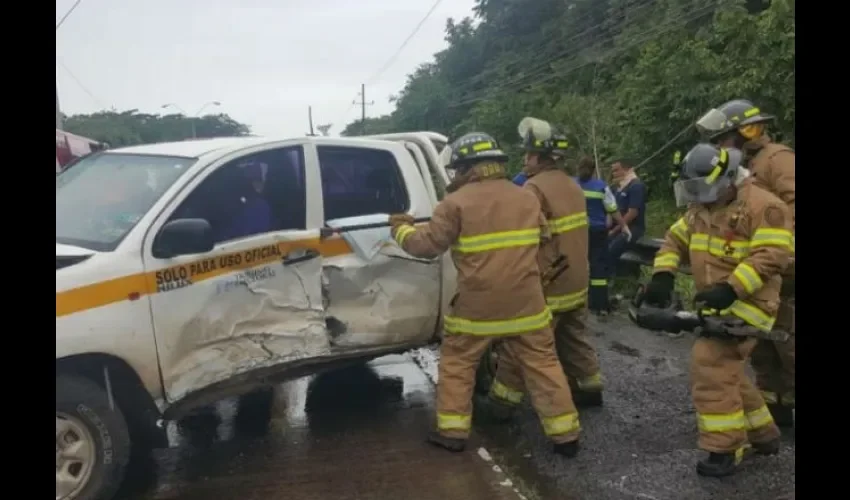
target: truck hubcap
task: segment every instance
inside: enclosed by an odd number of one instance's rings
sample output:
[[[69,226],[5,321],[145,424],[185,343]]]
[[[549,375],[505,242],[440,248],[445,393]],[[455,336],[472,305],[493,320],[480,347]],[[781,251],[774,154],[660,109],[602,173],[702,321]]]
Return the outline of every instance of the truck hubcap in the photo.
[[[56,416],[56,500],[69,500],[75,498],[88,482],[95,462],[95,443],[93,437],[84,424],[77,419],[57,411]]]

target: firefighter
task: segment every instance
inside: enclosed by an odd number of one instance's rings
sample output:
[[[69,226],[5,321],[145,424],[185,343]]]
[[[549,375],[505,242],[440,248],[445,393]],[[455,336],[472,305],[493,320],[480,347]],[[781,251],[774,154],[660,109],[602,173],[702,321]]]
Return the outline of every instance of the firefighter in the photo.
[[[652,279],[646,288],[646,304],[661,306],[669,304],[674,284],[674,274],[680,263],[690,262],[697,293],[694,300],[700,307],[741,320],[754,329],[769,331],[773,328],[778,310],[781,273],[790,262],[792,238],[792,219],[790,210],[779,198],[755,185],[746,169],[741,168],[743,153],[736,149],[723,149],[704,143],[696,146],[685,156],[679,178],[674,187],[677,203],[689,207],[685,215],[668,229],[664,242],[655,259]],[[693,345],[690,365],[692,398],[698,415],[699,447],[710,454],[696,465],[700,475],[721,476],[732,474],[740,462],[748,441],[759,454],[775,454],[779,447],[779,431],[759,391],[753,386],[745,372],[745,364],[757,341],[755,337],[708,337],[700,336]]]
[[[773,116],[764,113],[750,102],[745,100],[733,100],[705,114],[697,123],[698,129],[712,142],[722,147],[734,147],[744,151],[747,164],[756,185],[771,192],[787,204],[791,211],[793,225],[795,216],[795,152],[785,145],[772,142],[766,131],[767,125],[774,120]],[[792,263],[783,275],[783,285],[780,291],[780,309],[775,328],[789,332],[792,338],[784,344],[761,339],[752,354],[752,363],[756,376],[756,382],[777,424],[781,427],[792,427],[794,419],[795,392],[795,268],[792,258]]]
[[[452,451],[462,451],[471,429],[472,399],[477,365],[490,343],[499,338],[506,353],[510,352],[519,365],[521,379],[529,390],[532,403],[539,415],[546,435],[553,441],[555,453],[570,457],[578,452],[579,422],[568,383],[556,355],[550,323],[552,318],[541,287],[537,256],[541,238],[548,238],[548,229],[536,196],[508,180],[505,165],[507,157],[492,137],[483,133],[470,133],[459,138],[451,146],[451,158],[447,167],[452,178],[447,195],[435,209],[430,222],[417,228],[408,214],[390,215],[393,238],[407,253],[424,258],[435,257],[450,248],[458,273],[458,288],[444,321],[445,336],[442,342],[437,395],[437,430],[429,435],[428,442]]]
[[[598,315],[607,315],[610,311],[610,306],[608,292],[608,233],[607,217],[611,217],[615,224],[620,227],[620,231],[627,233],[629,232],[613,194],[605,182],[595,176],[595,165],[593,159],[584,156],[579,162],[577,180],[585,196],[589,227],[589,244],[590,284],[588,294],[588,305],[590,310]]]
[[[601,406],[603,385],[597,353],[589,339],[586,323],[589,274],[588,253],[589,244],[588,219],[584,194],[579,184],[558,166],[558,162],[564,157],[568,144],[565,136],[548,122],[527,117],[520,123],[519,130],[526,153],[523,171],[528,177],[523,188],[534,194],[541,204],[552,238],[540,247],[539,261],[547,303],[554,314],[553,325],[558,357],[570,382],[575,401],[582,406]],[[496,419],[508,419],[521,399],[523,388],[516,362],[508,353],[500,353],[499,362],[490,393]]]

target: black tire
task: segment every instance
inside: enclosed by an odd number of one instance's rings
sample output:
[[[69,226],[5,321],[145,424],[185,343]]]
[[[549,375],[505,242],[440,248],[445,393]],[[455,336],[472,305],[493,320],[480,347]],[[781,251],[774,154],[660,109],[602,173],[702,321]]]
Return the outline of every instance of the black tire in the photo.
[[[487,348],[479,363],[476,374],[475,392],[480,395],[487,395],[489,391],[495,376],[498,359],[492,342]]]
[[[95,453],[90,475],[84,486],[67,499],[71,500],[111,500],[122,483],[130,457],[131,443],[127,424],[119,408],[110,409],[107,393],[95,383],[83,377],[59,374],[56,378],[56,404],[57,418],[61,413],[85,427],[94,441]]]

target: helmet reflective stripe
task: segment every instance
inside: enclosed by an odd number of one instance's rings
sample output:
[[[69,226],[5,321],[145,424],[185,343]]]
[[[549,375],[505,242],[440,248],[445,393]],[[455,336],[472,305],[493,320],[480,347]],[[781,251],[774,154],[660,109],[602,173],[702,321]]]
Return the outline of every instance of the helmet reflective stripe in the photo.
[[[498,162],[503,162],[508,159],[507,155],[499,148],[499,144],[494,138],[487,134],[478,132],[464,134],[449,146],[450,151],[448,162],[446,168],[452,169],[461,167],[480,160],[488,160]]]
[[[710,184],[714,183],[717,179],[724,171],[728,165],[728,154],[725,149],[721,149],[720,152],[719,158],[716,158],[717,161],[712,161],[716,166],[712,171],[706,178],[706,184]]]
[[[729,186],[734,184],[743,155],[738,149],[722,149],[709,144],[702,143],[697,145],[685,156],[680,177],[674,184],[674,194],[678,206],[685,206],[690,203],[712,203],[718,200]]]
[[[762,123],[775,119],[772,115],[765,114],[756,106],[749,101],[739,99],[725,103],[720,107],[708,111],[696,122],[695,126],[701,134],[707,135],[712,139],[736,129],[741,130],[744,126]],[[752,139],[760,135],[763,129],[752,129],[749,134],[741,134],[748,139]]]

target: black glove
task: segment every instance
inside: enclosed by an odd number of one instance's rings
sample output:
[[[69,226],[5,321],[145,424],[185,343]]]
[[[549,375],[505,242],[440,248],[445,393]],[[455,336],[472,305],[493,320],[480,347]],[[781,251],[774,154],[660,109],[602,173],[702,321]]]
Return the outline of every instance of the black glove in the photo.
[[[700,292],[695,295],[694,302],[703,302],[707,308],[721,310],[726,309],[732,305],[737,298],[737,294],[729,283],[725,283],[714,284],[711,288]]]
[[[645,288],[644,293],[644,301],[647,305],[659,307],[666,306],[672,298],[672,294],[674,287],[674,274],[667,272],[660,272],[653,275],[650,281]]]

